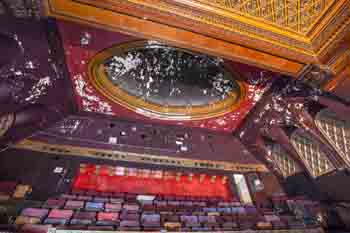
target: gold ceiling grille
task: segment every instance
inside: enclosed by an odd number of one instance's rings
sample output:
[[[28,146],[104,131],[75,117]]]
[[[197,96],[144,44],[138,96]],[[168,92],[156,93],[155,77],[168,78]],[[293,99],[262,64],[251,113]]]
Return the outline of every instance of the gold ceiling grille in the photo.
[[[254,17],[275,24],[275,25],[305,34],[310,30],[317,20],[327,8],[335,0],[196,0],[205,4],[214,6],[246,16]]]
[[[291,140],[292,144],[310,172],[315,178],[322,175],[335,169],[334,167],[328,158],[326,154],[321,148],[319,144],[315,141],[311,139],[304,134],[299,131],[297,131],[292,135]]]
[[[301,169],[298,163],[292,158],[290,156],[280,145],[276,144],[274,145],[273,145],[271,149],[272,149],[271,157],[275,163],[282,173],[283,177],[288,177],[297,173],[301,171]]]
[[[325,137],[326,137],[335,148],[342,157],[346,161],[350,164],[350,121],[343,121],[336,117],[335,113],[327,109],[326,109],[319,112],[316,117],[316,124]]]

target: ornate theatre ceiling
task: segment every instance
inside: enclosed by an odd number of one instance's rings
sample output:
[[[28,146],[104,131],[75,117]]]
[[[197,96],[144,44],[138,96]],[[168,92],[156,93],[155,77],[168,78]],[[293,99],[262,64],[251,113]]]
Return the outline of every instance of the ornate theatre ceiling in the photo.
[[[294,76],[299,74],[307,64],[318,64],[330,69],[335,73],[339,73],[350,61],[349,43],[343,43],[350,34],[350,0],[296,0],[292,1],[276,0],[144,0],[46,0],[46,15],[76,21],[112,30],[121,31],[144,38],[160,40],[173,45],[207,53],[277,71]]]
[[[154,41],[141,40],[124,34],[97,29],[92,27],[61,21],[59,27],[77,102],[81,111],[100,113],[115,116],[126,119],[133,119],[202,128],[225,132],[232,132],[240,123],[254,106],[271,84],[276,74],[256,68],[215,57],[173,47]]]

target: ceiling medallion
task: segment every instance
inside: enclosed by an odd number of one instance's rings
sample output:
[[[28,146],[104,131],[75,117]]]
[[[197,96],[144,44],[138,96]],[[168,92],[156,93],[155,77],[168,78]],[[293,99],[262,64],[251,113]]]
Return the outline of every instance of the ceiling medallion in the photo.
[[[238,80],[223,59],[209,56],[161,44],[157,42],[143,40],[130,42],[107,49],[96,55],[89,64],[90,79],[95,88],[112,101],[143,115],[154,118],[168,120],[193,120],[204,119],[219,116],[234,110],[245,96],[245,85]]]

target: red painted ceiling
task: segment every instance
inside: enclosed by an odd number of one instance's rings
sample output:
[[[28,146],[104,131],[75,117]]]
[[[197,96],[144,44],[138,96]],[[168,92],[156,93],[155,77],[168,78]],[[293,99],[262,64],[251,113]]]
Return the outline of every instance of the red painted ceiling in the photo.
[[[77,103],[81,111],[93,112],[116,116],[120,118],[147,121],[161,123],[182,125],[190,127],[198,127],[216,131],[227,132],[231,132],[235,130],[267,89],[273,78],[276,74],[271,73],[257,68],[242,64],[232,62],[230,63],[245,79],[248,84],[247,96],[241,103],[239,107],[231,112],[218,117],[203,120],[181,121],[153,119],[139,114],[109,100],[100,93],[89,83],[88,74],[88,64],[91,58],[104,49],[114,46],[118,44],[139,39],[131,36],[115,32],[107,31],[69,22],[60,21],[58,23],[65,51],[66,60],[71,77]],[[87,33],[91,36],[91,42],[87,45],[82,45],[81,40],[82,36]],[[262,74],[268,78],[267,82],[258,82]],[[255,80],[258,84],[253,84]]]

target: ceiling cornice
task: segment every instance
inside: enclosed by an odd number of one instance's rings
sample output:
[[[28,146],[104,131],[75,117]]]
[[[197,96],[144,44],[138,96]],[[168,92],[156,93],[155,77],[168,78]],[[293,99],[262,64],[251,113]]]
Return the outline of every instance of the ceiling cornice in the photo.
[[[254,15],[255,13],[246,9],[238,9],[233,1],[180,0],[50,0],[45,0],[46,12],[48,16],[87,24],[115,31],[119,31],[143,38],[159,40],[173,45],[198,51],[253,65],[297,77],[306,64],[316,64],[328,66],[334,73],[338,73],[342,70],[334,69],[331,61],[335,60],[334,56],[345,57],[336,49],[343,38],[350,34],[350,0],[328,1],[316,1],[315,4],[320,3],[319,7],[311,6],[312,10],[298,6],[292,9],[298,16],[298,26],[293,27],[288,23],[290,19],[285,19],[284,24],[276,19],[280,17],[278,9],[271,8],[271,14]],[[284,3],[278,2],[286,12],[290,3]],[[314,16],[308,18],[309,13]],[[301,4],[308,4],[297,1]]]

